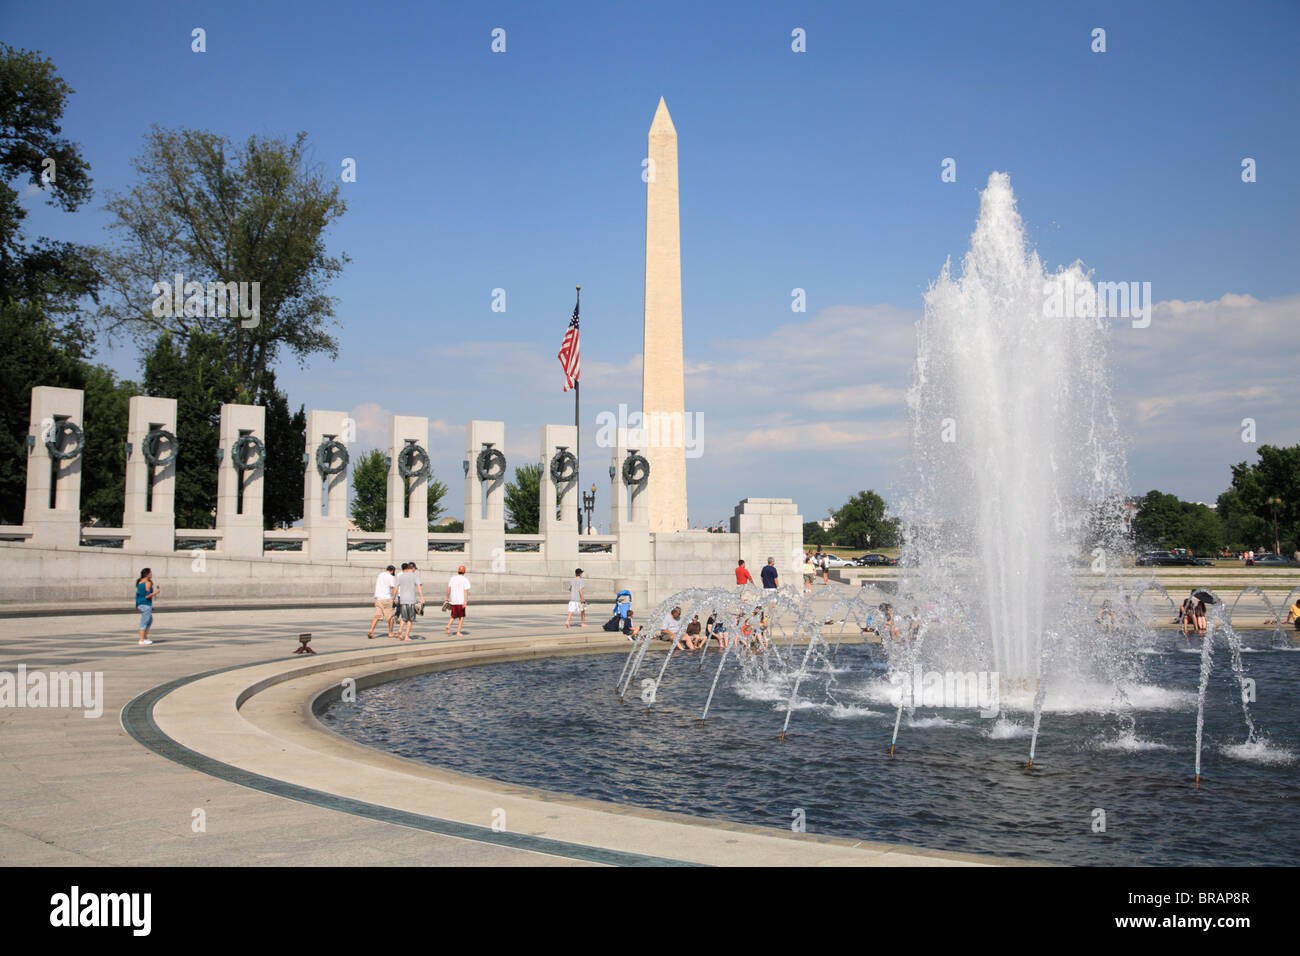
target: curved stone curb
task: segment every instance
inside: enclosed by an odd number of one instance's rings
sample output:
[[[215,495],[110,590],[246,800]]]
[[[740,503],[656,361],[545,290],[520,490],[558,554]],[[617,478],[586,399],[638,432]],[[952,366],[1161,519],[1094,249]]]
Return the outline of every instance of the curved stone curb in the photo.
[[[1020,861],[795,833],[597,801],[474,777],[378,751],[336,735],[316,722],[313,712],[337,692],[344,677],[363,687],[426,671],[539,656],[610,651],[628,647],[623,640],[561,636],[538,638],[502,638],[414,647],[337,651],[306,660],[277,660],[210,671],[171,681],[140,695],[122,710],[122,726],[145,747],[185,766],[260,791],[330,809],[454,837],[599,864],[620,865],[1019,865]],[[500,831],[470,821],[487,819],[499,809],[514,829]]]
[[[519,834],[514,834],[403,811],[312,789],[245,770],[206,756],[181,744],[163,732],[154,720],[154,707],[164,697],[176,690],[201,679],[250,666],[238,665],[189,676],[154,687],[129,702],[121,712],[121,725],[135,740],[150,750],[190,769],[262,792],[379,821],[460,838],[601,864],[624,866],[688,866],[693,864]]]

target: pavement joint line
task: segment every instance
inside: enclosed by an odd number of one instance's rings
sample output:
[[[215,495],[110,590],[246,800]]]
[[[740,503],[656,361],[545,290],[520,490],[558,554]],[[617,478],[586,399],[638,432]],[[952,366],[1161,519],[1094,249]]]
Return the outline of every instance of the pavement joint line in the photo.
[[[153,717],[154,706],[174,690],[207,677],[260,665],[283,662],[283,658],[278,657],[264,661],[233,665],[174,679],[144,692],[126,704],[121,713],[121,724],[126,732],[145,748],[189,769],[272,795],[373,820],[458,838],[588,862],[619,866],[695,866],[699,864],[507,832],[400,810],[319,791],[244,770],[206,756],[186,747],[161,731]],[[355,653],[350,650],[323,652],[327,655]]]

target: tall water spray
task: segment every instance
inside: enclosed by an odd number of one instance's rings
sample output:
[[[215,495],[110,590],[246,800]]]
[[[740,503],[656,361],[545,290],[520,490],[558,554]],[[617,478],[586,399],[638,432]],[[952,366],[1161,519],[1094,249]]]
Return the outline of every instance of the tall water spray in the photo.
[[[1117,571],[1125,480],[1123,457],[1106,374],[1107,320],[1098,315],[1096,289],[1078,264],[1047,275],[1035,253],[1028,251],[1008,175],[994,172],[981,196],[979,218],[959,277],[946,265],[926,295],[909,402],[912,424],[912,481],[902,508],[908,535],[903,558],[908,568],[899,590],[927,601],[943,625],[926,644],[930,663],[990,669],[1033,695],[1045,657],[1074,671],[1090,669],[1087,651],[1071,645],[1072,621],[1085,613],[1076,576]]]

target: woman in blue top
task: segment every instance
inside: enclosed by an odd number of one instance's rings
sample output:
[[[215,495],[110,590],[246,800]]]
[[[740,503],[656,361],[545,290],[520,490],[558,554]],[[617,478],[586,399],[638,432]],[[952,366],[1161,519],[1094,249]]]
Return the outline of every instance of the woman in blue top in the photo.
[[[141,646],[153,644],[147,635],[152,623],[152,599],[158,594],[160,589],[154,585],[150,568],[143,568],[136,584],[136,606],[140,613],[139,633],[140,637],[138,642]]]

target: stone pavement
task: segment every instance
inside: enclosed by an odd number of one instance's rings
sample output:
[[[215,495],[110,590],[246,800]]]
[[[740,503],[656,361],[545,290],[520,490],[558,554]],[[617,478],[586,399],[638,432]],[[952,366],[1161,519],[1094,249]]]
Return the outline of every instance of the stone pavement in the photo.
[[[465,779],[401,767],[401,760],[342,741],[330,754],[328,736],[305,727],[303,690],[286,681],[236,711],[233,695],[253,681],[241,671],[187,684],[189,705],[178,692],[158,703],[159,723],[168,734],[179,728],[210,743],[199,751],[277,779],[297,776],[326,794],[343,794],[332,808],[275,795],[189,768],[148,750],[124,730],[119,714],[128,702],[160,684],[215,670],[265,663],[256,673],[274,674],[320,662],[359,661],[396,649],[413,659],[433,653],[470,651],[483,641],[519,637],[540,648],[565,640],[606,639],[594,621],[583,631],[565,632],[563,606],[471,606],[463,643],[453,647],[441,630],[446,618],[436,611],[419,620],[415,645],[364,638],[370,612],[356,609],[171,612],[159,604],[151,647],[136,647],[133,620],[114,615],[0,620],[0,672],[72,670],[103,673],[102,716],[90,719],[78,708],[0,708],[0,863],[7,865],[572,865],[604,859],[598,852],[575,859],[540,839],[537,849],[498,845],[451,826],[402,825],[456,803],[429,803],[427,788],[436,784],[452,795],[466,792]],[[792,859],[817,860],[815,839],[563,798],[548,808],[519,787],[473,780],[479,801],[512,802],[522,816],[557,820],[562,813],[583,821],[578,831],[617,856],[618,840],[604,832],[601,807],[608,806],[608,833],[626,833],[628,852],[651,855],[645,833],[662,833],[664,847],[690,848],[692,830],[728,862],[775,862],[787,851]],[[840,862],[934,864],[975,862],[968,858],[880,845],[857,849],[848,841],[826,841],[824,857]],[[355,811],[357,795],[394,812],[381,820]],[[316,657],[291,655],[301,631],[311,631]],[[338,679],[317,676],[312,693]],[[373,672],[393,666],[369,661]],[[382,796],[361,786],[372,780]]]
[[[190,770],[144,749],[124,731],[118,716],[123,706],[137,695],[163,682],[201,671],[282,658],[297,646],[297,634],[310,630],[317,652],[399,645],[385,640],[366,641],[369,610],[349,609],[170,613],[159,603],[151,648],[136,646],[135,617],[50,617],[0,620],[0,669],[103,671],[105,701],[102,716],[91,720],[75,709],[0,708],[0,865],[180,865],[319,864],[572,865],[570,860],[410,830],[267,795]],[[540,622],[563,622],[562,608],[517,606],[471,607],[466,635],[498,636],[547,630]],[[206,812],[206,833],[192,831],[195,809]],[[442,628],[418,628],[432,640],[443,640]],[[444,619],[436,613],[418,620],[441,625]]]

